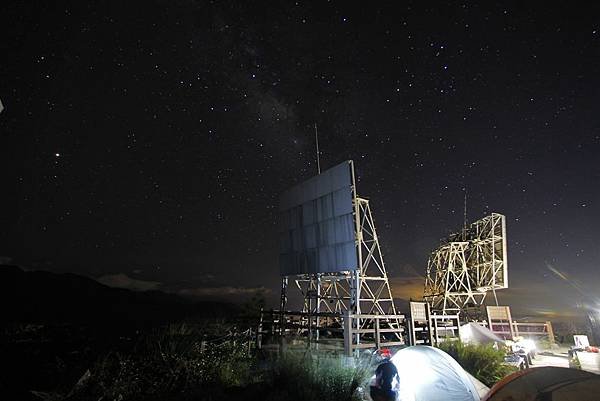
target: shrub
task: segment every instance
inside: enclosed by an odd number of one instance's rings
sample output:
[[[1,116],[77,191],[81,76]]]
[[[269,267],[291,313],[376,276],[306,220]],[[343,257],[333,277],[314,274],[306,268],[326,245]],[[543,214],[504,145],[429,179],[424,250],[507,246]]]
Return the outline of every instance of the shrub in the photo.
[[[133,400],[172,401],[217,401],[235,399],[270,401],[339,401],[358,400],[357,388],[365,383],[373,369],[370,357],[357,360],[321,352],[291,351],[285,352],[274,358],[265,360],[251,354],[247,345],[248,339],[229,331],[227,335],[207,343],[204,333],[186,325],[176,325],[142,336],[136,346],[126,352],[113,352],[100,359],[90,371],[84,386],[77,386],[67,395],[59,395],[51,400],[76,401],[90,400],[119,401]]]
[[[317,354],[309,352],[301,353],[296,353],[289,351],[271,362],[267,378],[269,389],[269,395],[266,400],[273,401],[278,400],[311,401],[315,400],[328,401],[348,401],[356,399],[356,391],[360,385],[365,383],[371,371],[371,359],[350,360],[338,355]]]
[[[573,352],[569,357],[569,368],[582,370],[581,369],[581,365],[580,361],[576,352]]]
[[[203,345],[203,336],[192,329],[183,325],[169,327],[146,337],[140,342],[133,352],[126,354],[112,353],[97,363],[93,371],[95,391],[100,393],[108,400],[119,400],[138,399],[147,396],[183,393],[205,387],[219,387],[224,388],[246,384],[252,381],[251,369],[253,365],[253,360],[245,347],[237,346],[234,342],[228,341]]]
[[[454,341],[450,342],[443,342],[438,347],[450,355],[468,372],[487,386],[491,387],[498,381],[509,374],[514,372],[517,368],[504,364],[504,357],[505,353],[501,350],[497,350],[490,345],[479,345],[465,344],[459,341]]]

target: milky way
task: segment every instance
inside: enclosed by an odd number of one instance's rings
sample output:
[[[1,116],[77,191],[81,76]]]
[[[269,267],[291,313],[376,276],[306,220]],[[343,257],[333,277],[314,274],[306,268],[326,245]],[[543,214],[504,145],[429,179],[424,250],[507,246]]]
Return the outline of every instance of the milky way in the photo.
[[[457,4],[438,7],[420,2],[389,9],[372,4],[353,7],[344,2],[122,2],[112,1],[99,4],[62,3],[58,5],[13,3],[4,6],[0,98],[5,108],[0,115],[2,197],[0,247],[1,261],[30,267],[152,282],[164,290],[215,294],[219,288],[246,293],[263,286],[276,292],[278,276],[277,204],[280,192],[316,173],[313,124],[318,124],[324,169],[347,159],[356,160],[359,194],[370,197],[388,269],[397,287],[404,282],[413,287],[425,270],[428,254],[445,236],[462,225],[464,192],[468,197],[468,216],[471,221],[493,211],[507,215],[510,280],[506,301],[531,303],[525,311],[567,310],[583,298],[550,271],[548,264],[581,284],[585,292],[598,284],[600,260],[600,162],[600,27],[596,9],[527,5],[522,6]]]

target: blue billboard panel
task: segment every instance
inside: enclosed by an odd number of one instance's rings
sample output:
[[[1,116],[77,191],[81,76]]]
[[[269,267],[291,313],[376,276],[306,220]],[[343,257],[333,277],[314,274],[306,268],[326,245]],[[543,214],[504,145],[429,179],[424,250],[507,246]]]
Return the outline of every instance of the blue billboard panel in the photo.
[[[358,265],[355,241],[355,231],[352,200],[352,161],[346,161],[284,192],[280,200],[280,271],[283,276],[314,273],[325,273],[356,270]]]

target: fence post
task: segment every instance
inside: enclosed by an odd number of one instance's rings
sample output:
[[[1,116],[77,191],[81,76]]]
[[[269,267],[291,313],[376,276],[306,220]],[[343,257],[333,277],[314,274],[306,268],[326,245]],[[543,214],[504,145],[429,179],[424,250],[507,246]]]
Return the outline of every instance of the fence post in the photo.
[[[260,350],[261,348],[262,350],[262,340],[263,320],[263,315],[264,311],[262,307],[261,306],[260,313],[259,322],[257,327],[256,336],[256,348]]]
[[[429,303],[426,303],[426,311],[428,338],[429,336],[429,344],[430,346],[434,346],[433,329],[432,324],[431,311]],[[416,345],[416,335],[415,338],[415,344],[412,345]]]
[[[546,321],[546,332],[547,330],[549,340],[551,344],[555,344],[555,340],[554,336],[553,329],[551,321]]]
[[[509,307],[506,307],[506,314],[508,319],[509,325],[510,334],[512,339],[514,339],[515,335],[513,324],[513,322]],[[517,328],[517,332],[518,334],[518,330]]]
[[[380,348],[380,320],[378,316],[376,316],[374,320],[375,320],[375,341],[376,349],[379,350]],[[375,314],[378,315],[378,313]]]
[[[344,311],[343,324],[344,348],[344,353],[348,356],[352,356],[352,321],[349,310]]]

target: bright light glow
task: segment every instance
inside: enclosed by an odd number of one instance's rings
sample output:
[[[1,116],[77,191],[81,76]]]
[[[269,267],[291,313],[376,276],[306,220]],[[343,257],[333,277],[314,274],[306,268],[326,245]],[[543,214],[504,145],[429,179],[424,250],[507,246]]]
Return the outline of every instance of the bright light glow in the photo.
[[[534,351],[538,350],[534,341],[530,339],[523,339],[519,341],[514,345],[523,349],[528,353]]]
[[[432,366],[431,359],[425,354],[415,352],[408,355],[408,357],[398,361],[393,361],[397,368],[399,375],[402,379],[402,387],[406,386],[411,393],[416,393],[418,389],[431,383],[436,377],[436,373]]]

